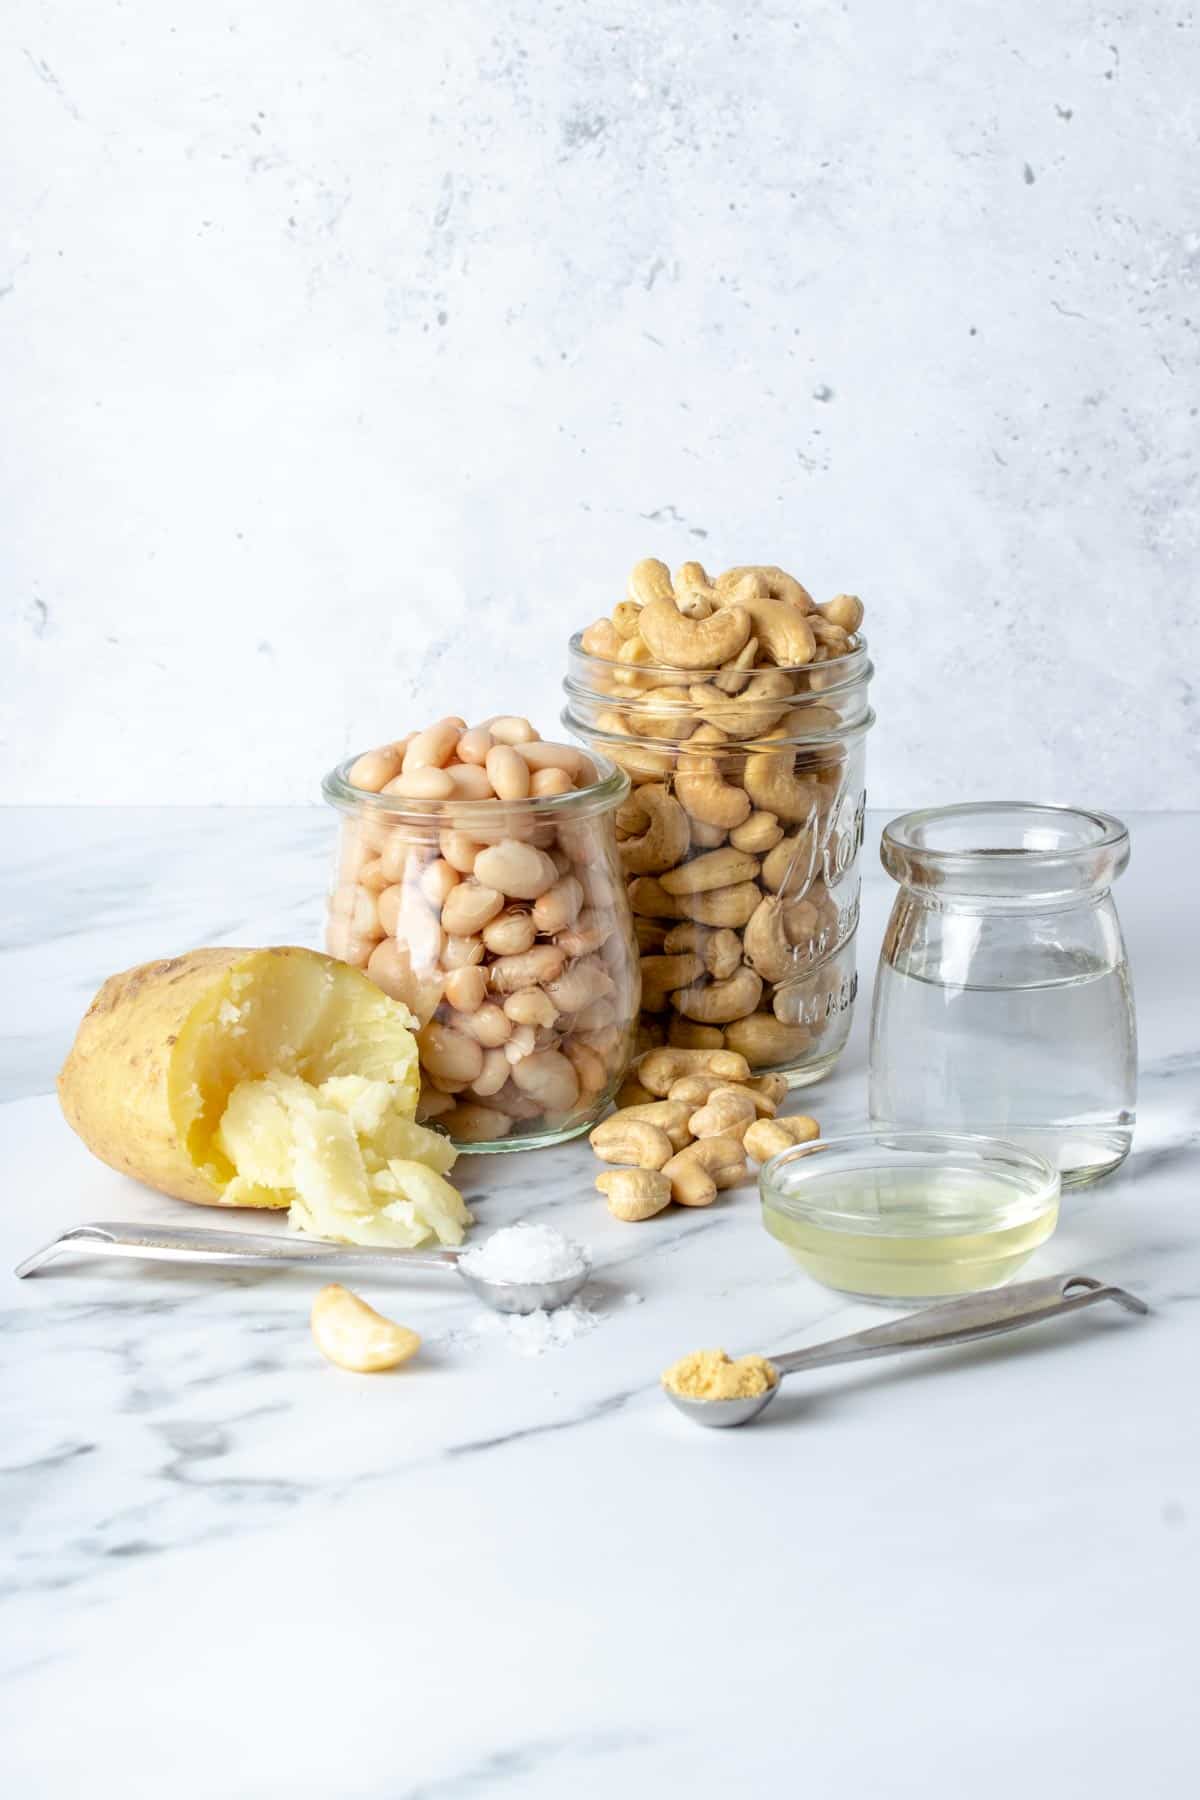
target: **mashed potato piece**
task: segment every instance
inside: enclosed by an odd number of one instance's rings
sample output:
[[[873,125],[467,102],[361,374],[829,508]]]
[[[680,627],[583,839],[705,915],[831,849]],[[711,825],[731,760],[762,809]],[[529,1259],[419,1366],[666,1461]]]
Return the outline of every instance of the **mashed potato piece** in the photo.
[[[432,1240],[459,1245],[472,1218],[456,1189],[444,1177],[455,1161],[455,1151],[445,1136],[414,1123],[407,1092],[386,1081],[357,1076],[335,1076],[315,1085],[299,1077],[272,1073],[235,1085],[215,1135],[215,1146],[237,1172],[224,1193],[226,1205],[280,1204],[279,1195],[287,1196],[290,1225],[313,1235],[348,1243],[413,1248]]]

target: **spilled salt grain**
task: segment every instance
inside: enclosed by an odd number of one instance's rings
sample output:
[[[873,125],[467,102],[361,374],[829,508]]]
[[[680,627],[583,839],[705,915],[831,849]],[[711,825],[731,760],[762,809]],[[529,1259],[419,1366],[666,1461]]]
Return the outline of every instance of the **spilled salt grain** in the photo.
[[[547,1226],[523,1222],[497,1231],[481,1243],[470,1247],[460,1257],[460,1267],[475,1278],[485,1281],[503,1283],[542,1282],[569,1278],[582,1274],[590,1264],[589,1253],[578,1243]]]
[[[539,1356],[550,1350],[561,1348],[593,1330],[601,1322],[598,1316],[578,1301],[550,1312],[543,1310],[524,1315],[502,1315],[502,1328],[505,1336],[518,1354],[527,1357]]]

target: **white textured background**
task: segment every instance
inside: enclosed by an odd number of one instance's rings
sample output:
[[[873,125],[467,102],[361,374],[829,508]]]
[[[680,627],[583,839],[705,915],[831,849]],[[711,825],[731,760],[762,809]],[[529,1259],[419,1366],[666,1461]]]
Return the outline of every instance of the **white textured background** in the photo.
[[[517,707],[552,725],[567,632],[616,596],[636,555],[783,561],[819,594],[861,591],[879,672],[869,786],[877,806],[1002,793],[1142,808],[1200,805],[1196,609],[1200,65],[1192,6],[1033,0],[836,4],[374,0],[7,0],[0,15],[2,474],[4,797],[41,801],[303,801],[345,747],[442,713]]]

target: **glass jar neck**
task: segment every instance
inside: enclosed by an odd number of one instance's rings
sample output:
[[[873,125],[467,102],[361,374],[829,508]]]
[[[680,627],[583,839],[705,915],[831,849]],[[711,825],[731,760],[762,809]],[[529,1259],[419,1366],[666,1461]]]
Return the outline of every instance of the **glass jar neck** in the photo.
[[[766,736],[791,745],[836,745],[869,729],[874,720],[867,695],[873,669],[864,640],[858,639],[849,655],[822,663],[786,668],[681,670],[640,663],[625,663],[585,652],[578,633],[570,643],[564,689],[568,702],[562,718],[570,730],[592,742],[684,744],[702,727],[717,731],[722,748],[759,747]]]
[[[1058,910],[1102,897],[1129,861],[1129,837],[1123,823],[1109,815],[1055,806],[1014,803],[988,803],[939,808],[904,815],[885,827],[880,856],[886,870],[920,902],[946,910],[978,911],[1004,908]]]

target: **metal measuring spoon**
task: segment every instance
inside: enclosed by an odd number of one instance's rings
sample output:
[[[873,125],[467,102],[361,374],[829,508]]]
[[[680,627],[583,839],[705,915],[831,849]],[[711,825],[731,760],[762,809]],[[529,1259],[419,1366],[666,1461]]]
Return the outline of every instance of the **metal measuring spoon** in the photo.
[[[712,1400],[689,1398],[666,1388],[669,1399],[689,1420],[706,1427],[734,1427],[750,1422],[775,1399],[784,1376],[817,1368],[916,1349],[957,1344],[1018,1329],[1110,1299],[1129,1311],[1146,1315],[1149,1306],[1133,1294],[1084,1275],[1059,1275],[928,1307],[895,1322],[796,1351],[768,1358],[778,1376],[774,1385],[763,1393],[747,1398]]]
[[[14,1272],[19,1279],[29,1275],[61,1253],[79,1252],[104,1257],[240,1266],[318,1264],[340,1269],[454,1272],[479,1300],[499,1313],[516,1314],[555,1310],[568,1304],[584,1286],[592,1270],[585,1250],[581,1272],[546,1282],[496,1282],[483,1279],[460,1265],[460,1250],[425,1252],[339,1245],[308,1238],[261,1235],[199,1227],[157,1226],[105,1221],[75,1226],[18,1264]]]

